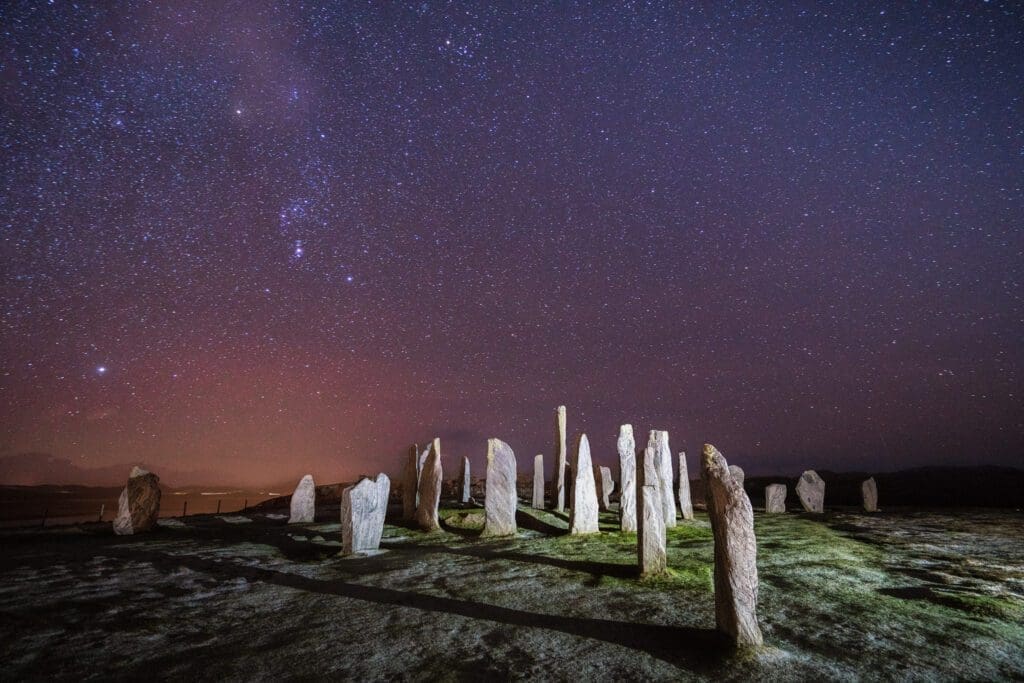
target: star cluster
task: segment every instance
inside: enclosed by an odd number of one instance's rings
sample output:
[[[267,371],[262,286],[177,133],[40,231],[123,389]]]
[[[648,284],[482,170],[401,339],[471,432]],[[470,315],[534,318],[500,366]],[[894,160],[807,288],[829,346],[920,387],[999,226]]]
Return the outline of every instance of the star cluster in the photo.
[[[0,230],[3,374],[0,378],[0,451],[46,451],[92,466],[138,460],[185,469],[211,469],[236,482],[292,479],[309,470],[330,481],[396,467],[407,444],[440,434],[447,454],[470,456],[480,469],[489,435],[508,440],[524,464],[536,452],[551,453],[555,406],[567,404],[571,431],[587,430],[597,462],[611,463],[618,423],[670,430],[674,449],[694,452],[707,440],[753,473],[963,463],[1019,464],[1023,448],[1024,272],[1024,15],[1016,3],[708,3],[553,3],[69,2],[7,2],[0,10]]]

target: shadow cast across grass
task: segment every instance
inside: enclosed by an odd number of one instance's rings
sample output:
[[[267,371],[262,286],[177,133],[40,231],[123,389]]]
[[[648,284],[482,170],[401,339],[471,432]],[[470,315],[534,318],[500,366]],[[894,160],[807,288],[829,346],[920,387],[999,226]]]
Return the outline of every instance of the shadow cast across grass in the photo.
[[[603,576],[622,579],[637,579],[639,575],[637,566],[603,562],[571,560],[543,555],[499,550],[487,547],[472,546],[455,548],[450,546],[417,544],[408,548],[398,547],[393,549],[400,553],[407,550],[419,553],[429,552],[450,554],[486,560],[504,560],[549,566],[591,575],[597,577]],[[485,540],[500,541],[500,537]]]

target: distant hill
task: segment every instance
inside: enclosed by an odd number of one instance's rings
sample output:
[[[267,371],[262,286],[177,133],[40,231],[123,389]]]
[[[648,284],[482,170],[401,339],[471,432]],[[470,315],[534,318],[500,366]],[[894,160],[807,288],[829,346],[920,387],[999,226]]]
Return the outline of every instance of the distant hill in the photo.
[[[134,462],[98,467],[80,467],[67,459],[54,456],[48,453],[31,452],[0,457],[0,484],[31,486],[46,484],[92,486],[123,486],[133,466],[138,465],[157,474],[163,484],[170,486],[200,486],[224,483],[224,476],[211,471],[187,471],[157,466],[151,466],[143,462]]]

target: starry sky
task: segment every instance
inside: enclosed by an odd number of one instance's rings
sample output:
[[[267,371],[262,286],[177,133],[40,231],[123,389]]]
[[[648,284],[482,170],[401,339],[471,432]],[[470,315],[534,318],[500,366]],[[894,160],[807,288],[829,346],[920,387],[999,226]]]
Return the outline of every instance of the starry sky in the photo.
[[[1021,464],[1024,460],[1024,102],[1024,7],[1015,3],[447,3],[200,1],[107,3],[46,0],[0,6],[0,300],[0,455],[46,451],[86,468],[140,460],[170,469],[212,471],[233,483],[287,481],[309,471],[325,482],[381,470],[397,474],[408,444],[440,435],[448,471],[466,454],[482,474],[488,436],[508,440],[526,471],[534,453],[552,454],[555,406],[567,404],[570,434],[587,431],[597,463],[613,464],[618,424],[669,430],[673,448],[693,454],[707,440],[750,473],[799,473],[803,468],[886,470],[930,464]]]

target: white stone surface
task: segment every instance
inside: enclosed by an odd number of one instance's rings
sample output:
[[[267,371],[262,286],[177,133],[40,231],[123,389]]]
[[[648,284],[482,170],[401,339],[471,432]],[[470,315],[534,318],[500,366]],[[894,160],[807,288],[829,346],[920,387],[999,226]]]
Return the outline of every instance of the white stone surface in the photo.
[[[805,511],[813,513],[822,513],[825,490],[825,483],[814,470],[807,470],[801,476],[797,484],[796,489],[798,497]]]
[[[442,471],[440,438],[434,438],[430,445],[420,474],[418,491],[419,491],[416,515],[416,523],[422,530],[431,531],[440,529],[438,514],[438,509],[442,486]]]
[[[610,511],[610,498],[614,490],[614,482],[610,468],[604,466],[600,466],[596,468],[595,474],[598,475],[597,480],[600,486],[600,507],[602,511]]]
[[[766,513],[776,514],[786,512],[786,508],[787,486],[783,484],[770,484],[765,488],[766,509]]]
[[[316,491],[313,476],[308,474],[301,478],[291,497],[289,524],[304,523],[313,523],[315,519],[315,509]]]
[[[496,438],[488,439],[485,505],[485,523],[482,535],[486,537],[515,535],[517,529],[516,520],[517,498],[516,482],[517,476],[517,465],[514,453],[508,444]]]
[[[678,453],[679,473],[679,477],[677,490],[680,509],[683,519],[690,520],[694,519],[688,471],[685,452]]]
[[[460,479],[461,488],[459,494],[459,501],[462,503],[469,503],[471,496],[471,485],[470,462],[468,458],[464,456],[462,459],[462,469]]]
[[[544,509],[545,481],[544,471],[543,454],[536,454],[534,460],[532,507],[535,509]]]
[[[566,431],[566,406],[558,406],[556,413],[556,424],[555,437],[556,459],[554,476],[555,498],[555,510],[559,512],[565,512],[566,494],[565,488],[566,482],[567,452]]]
[[[636,449],[632,426],[628,424],[620,425],[620,430],[617,443],[620,471],[620,508],[619,512],[620,530],[624,532],[637,532],[637,482]]]
[[[572,468],[575,477],[573,486],[569,525],[571,534],[586,534],[599,532],[599,511],[598,500],[590,451],[589,442],[585,434],[581,434]]]
[[[382,536],[390,490],[390,481],[386,474],[381,473],[374,479],[365,478],[342,491],[341,510],[342,538],[342,554],[347,555],[367,551],[377,550]]]
[[[667,568],[667,551],[666,530],[664,522],[664,508],[661,501],[661,485],[646,485],[638,488],[638,504],[641,509],[637,538],[638,562],[641,576],[650,576],[664,573]]]

